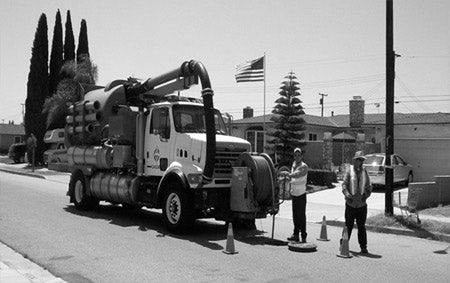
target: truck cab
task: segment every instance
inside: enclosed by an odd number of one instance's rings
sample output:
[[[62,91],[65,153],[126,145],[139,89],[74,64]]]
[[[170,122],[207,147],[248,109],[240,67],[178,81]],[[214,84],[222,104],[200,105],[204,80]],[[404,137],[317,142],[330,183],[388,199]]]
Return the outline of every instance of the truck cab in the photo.
[[[144,171],[146,176],[159,176],[163,177],[168,169],[178,168],[188,176],[188,181],[191,188],[196,187],[201,180],[206,154],[205,116],[201,102],[188,98],[176,97],[169,101],[152,105],[147,117],[144,149],[145,153],[145,167]],[[214,181],[208,186],[223,187],[230,186],[231,172],[232,165],[241,153],[250,151],[250,143],[242,139],[226,135],[226,129],[225,124],[219,111],[214,108],[214,115],[216,135],[216,160],[214,168]]]

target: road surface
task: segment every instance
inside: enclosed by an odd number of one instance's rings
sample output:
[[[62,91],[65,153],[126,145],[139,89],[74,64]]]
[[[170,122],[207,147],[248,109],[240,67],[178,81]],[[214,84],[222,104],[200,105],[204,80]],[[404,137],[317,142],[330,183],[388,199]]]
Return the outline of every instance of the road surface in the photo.
[[[272,218],[257,221],[257,233],[234,230],[233,241],[237,254],[229,255],[223,253],[227,242],[227,228],[223,222],[209,221],[198,221],[192,234],[185,236],[172,235],[165,228],[159,211],[142,210],[135,212],[130,212],[118,206],[104,204],[95,212],[79,212],[69,203],[66,195],[67,185],[63,183],[0,172],[0,241],[14,249],[67,282],[234,282],[238,281],[259,282],[334,282],[338,281],[355,282],[448,282],[449,255],[443,252],[449,244],[416,238],[369,232],[368,238],[370,255],[360,255],[355,236],[350,241],[351,259],[338,258],[338,244],[342,229],[338,227],[328,227],[329,242],[315,241],[320,234],[321,224],[308,223],[309,241],[318,245],[318,251],[311,253],[300,253],[289,251],[286,246],[276,246],[267,244],[271,237]],[[275,239],[283,239],[291,233],[292,225],[290,219],[276,218]]]

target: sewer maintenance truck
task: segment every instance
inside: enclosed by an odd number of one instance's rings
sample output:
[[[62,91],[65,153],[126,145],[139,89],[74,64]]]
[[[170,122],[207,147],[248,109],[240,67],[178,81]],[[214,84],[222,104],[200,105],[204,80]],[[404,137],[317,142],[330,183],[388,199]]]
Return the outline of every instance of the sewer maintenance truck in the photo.
[[[192,60],[184,63],[177,69],[141,82],[134,79],[116,80],[103,87],[93,86],[85,91],[83,99],[70,106],[65,126],[68,161],[72,171],[67,195],[78,210],[89,210],[97,208],[100,201],[119,204],[128,209],[152,208],[161,209],[165,225],[172,233],[186,233],[194,224],[195,219],[212,218],[229,222],[254,223],[255,218],[261,218],[278,213],[276,171],[268,154],[251,153],[249,141],[228,135],[222,115],[213,105],[213,92],[207,71],[201,62]],[[180,91],[187,89],[201,81],[201,98],[180,97]]]

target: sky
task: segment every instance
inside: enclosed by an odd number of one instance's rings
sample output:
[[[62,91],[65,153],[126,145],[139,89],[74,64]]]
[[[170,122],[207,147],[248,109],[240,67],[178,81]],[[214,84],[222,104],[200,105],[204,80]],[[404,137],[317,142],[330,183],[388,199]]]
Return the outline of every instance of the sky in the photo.
[[[77,45],[81,20],[86,19],[91,60],[98,66],[98,85],[105,85],[114,79],[125,79],[131,76],[144,80],[178,68],[183,62],[194,59],[202,62],[208,71],[214,93],[214,106],[223,112],[231,114],[234,119],[242,119],[243,108],[249,106],[254,109],[254,116],[270,114],[279,95],[280,84],[290,72],[294,72],[299,82],[302,105],[306,114],[321,116],[320,93],[325,94],[323,109],[324,116],[348,114],[350,101],[355,95],[365,99],[365,113],[385,113],[386,58],[386,0],[380,0],[137,0],[120,1],[116,0],[35,0],[1,0],[0,21],[0,123],[14,120],[16,124],[22,122],[22,106],[27,96],[27,83],[30,66],[31,50],[39,18],[42,13],[47,15],[49,45],[50,49],[57,9],[61,12],[63,29],[66,21],[66,12],[70,10],[75,40]],[[401,56],[396,58],[395,113],[450,112],[450,0],[394,0],[394,51]],[[236,83],[234,76],[237,65],[266,55],[266,82]],[[185,95],[200,97],[200,85],[192,88]]]

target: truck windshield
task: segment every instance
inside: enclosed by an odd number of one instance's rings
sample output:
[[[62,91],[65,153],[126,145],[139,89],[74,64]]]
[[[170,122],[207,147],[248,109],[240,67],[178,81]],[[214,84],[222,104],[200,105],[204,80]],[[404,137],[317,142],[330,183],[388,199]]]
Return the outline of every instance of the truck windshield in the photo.
[[[205,114],[202,106],[190,105],[174,105],[172,109],[173,109],[173,118],[176,131],[180,133],[206,133],[205,118]],[[217,134],[226,134],[226,128],[224,122],[220,113],[218,110],[214,109],[215,126]]]

